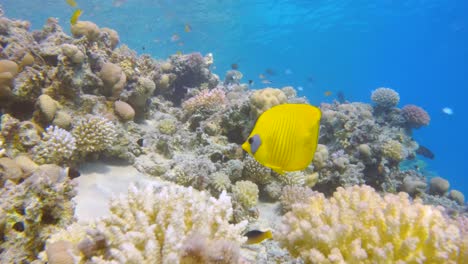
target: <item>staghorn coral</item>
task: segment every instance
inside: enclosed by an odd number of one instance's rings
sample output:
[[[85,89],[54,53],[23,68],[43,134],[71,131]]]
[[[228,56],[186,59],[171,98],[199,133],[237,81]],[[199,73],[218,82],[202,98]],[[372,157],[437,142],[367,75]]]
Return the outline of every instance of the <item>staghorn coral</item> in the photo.
[[[95,116],[89,115],[84,118],[77,120],[74,125],[72,132],[71,132],[76,140],[76,149],[80,154],[84,154],[98,152],[108,149],[117,138],[116,133],[116,128],[114,124],[110,121],[100,116]]]
[[[294,256],[299,256],[307,263],[450,263],[464,263],[468,261],[466,252],[460,250],[465,250],[459,228],[452,224],[439,208],[424,205],[419,201],[411,202],[406,193],[395,194],[386,194],[383,198],[369,186],[355,186],[344,189],[340,186],[330,199],[326,199],[323,194],[316,194],[305,203],[294,204],[291,211],[286,214],[275,238]]]
[[[46,128],[46,131],[42,135],[42,140],[31,150],[33,157],[34,161],[39,164],[52,163],[57,164],[61,164],[69,160],[73,153],[76,148],[76,141],[70,132],[56,126],[50,126]]]
[[[373,91],[371,95],[371,100],[379,107],[386,109],[394,107],[398,105],[400,98],[398,93],[392,89],[388,88],[381,87]]]
[[[204,192],[199,192],[191,188],[171,185],[160,187],[147,186],[144,190],[131,186],[127,195],[112,199],[110,203],[111,215],[93,223],[80,225],[76,224],[70,226],[53,235],[47,242],[46,252],[55,243],[60,241],[71,242],[77,251],[74,256],[76,263],[149,263],[237,263],[239,245],[246,240],[241,234],[245,227],[246,221],[235,225],[229,223],[232,216],[232,207],[230,197],[223,191],[218,199],[212,198]],[[189,259],[205,259],[215,259],[219,262],[185,262]],[[209,251],[210,245],[214,246],[220,244],[216,252]],[[52,253],[40,254],[43,259],[50,257]]]
[[[74,207],[72,200],[76,193],[73,185],[62,168],[50,164],[39,166],[32,175],[21,183],[17,185],[9,181],[0,191],[0,263],[29,263],[36,259],[37,255],[44,247],[46,239],[53,233],[71,223],[73,219]]]
[[[407,105],[402,108],[402,114],[404,117],[408,125],[413,128],[420,128],[420,127],[429,125],[430,120],[430,116],[429,115],[425,110],[420,107],[413,105]]]

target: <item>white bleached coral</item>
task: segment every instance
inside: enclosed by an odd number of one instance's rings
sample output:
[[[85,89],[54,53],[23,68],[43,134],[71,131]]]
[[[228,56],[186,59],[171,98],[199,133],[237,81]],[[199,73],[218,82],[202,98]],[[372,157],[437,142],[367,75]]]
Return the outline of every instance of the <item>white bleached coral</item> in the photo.
[[[51,163],[60,164],[67,160],[72,156],[73,152],[76,148],[76,141],[72,134],[65,130],[56,126],[49,126],[46,130],[42,135],[42,141],[32,149],[33,157],[34,161],[40,164]]]
[[[379,195],[375,190],[368,186],[355,186],[344,189],[340,186],[332,197],[327,199],[323,194],[314,193],[313,197],[302,203],[296,203],[292,205],[292,210],[285,215],[275,237],[295,257],[299,256],[307,263],[467,263],[467,254],[462,235],[458,227],[454,225],[450,221],[439,208],[425,205],[419,200],[411,201],[406,193]]]
[[[110,206],[111,215],[100,220],[93,224],[74,224],[52,236],[48,241],[47,248],[59,241],[71,241],[75,249],[79,249],[75,259],[80,263],[188,263],[181,260],[193,259],[202,259],[204,263],[238,263],[232,259],[236,257],[239,246],[246,240],[241,234],[246,226],[246,221],[235,225],[229,223],[233,212],[230,197],[223,191],[217,200],[204,192],[199,192],[191,188],[170,185],[159,188],[151,187],[141,189],[131,186],[128,195],[112,199]],[[211,249],[216,245],[225,245],[222,250],[215,252]],[[48,258],[53,253],[47,253]]]
[[[111,147],[117,136],[116,133],[116,128],[114,124],[110,121],[100,116],[95,116],[89,115],[82,119],[78,120],[74,127],[72,131],[72,135],[76,138],[76,144],[77,150],[81,153],[86,153],[99,152],[108,148]]]

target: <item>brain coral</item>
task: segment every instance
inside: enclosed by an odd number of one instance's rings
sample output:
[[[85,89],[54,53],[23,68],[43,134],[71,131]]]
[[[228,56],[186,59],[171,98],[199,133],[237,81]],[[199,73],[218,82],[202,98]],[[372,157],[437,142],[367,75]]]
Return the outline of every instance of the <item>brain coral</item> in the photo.
[[[395,107],[399,102],[400,98],[398,93],[392,89],[388,88],[383,88],[383,87],[377,89],[373,91],[371,95],[371,99],[376,105],[381,107],[384,108],[388,108]]]
[[[93,224],[74,224],[52,236],[48,241],[46,250],[48,258],[55,257],[49,247],[60,241],[68,241],[73,243],[72,247],[75,251],[69,250],[69,254],[75,253],[75,263],[92,263],[138,263],[142,264],[165,263],[169,264],[184,263],[237,263],[239,246],[246,240],[242,235],[246,221],[235,225],[229,223],[233,213],[230,197],[223,191],[217,200],[204,192],[199,192],[191,188],[171,185],[157,188],[150,186],[144,189],[139,189],[133,186],[129,190],[128,196],[122,196],[111,201],[110,208],[110,216],[102,219]]]
[[[94,152],[98,152],[106,149],[110,147],[116,138],[116,128],[112,122],[102,117],[89,115],[84,118],[78,120],[74,126],[72,133],[76,140],[76,146],[78,151],[83,154],[88,153]]]
[[[269,88],[264,89],[255,91],[250,98],[251,112],[251,116],[254,120],[256,118],[265,111],[274,106],[288,102],[287,101],[287,97],[283,91],[279,89]]]
[[[76,148],[76,141],[70,132],[56,126],[49,126],[43,134],[42,141],[32,149],[33,157],[34,161],[40,164],[50,163],[59,164],[67,160],[72,156],[73,152]]]
[[[428,113],[423,109],[420,107],[413,105],[407,105],[402,108],[402,113],[408,124],[409,125],[414,128],[419,128],[422,126],[426,126],[428,125],[430,121],[430,117]]]
[[[467,254],[459,228],[451,223],[438,208],[421,204],[420,200],[411,203],[407,193],[388,194],[383,197],[369,186],[354,186],[346,189],[339,187],[332,197],[328,199],[322,194],[316,194],[305,203],[294,204],[291,211],[286,214],[275,238],[288,249],[293,256],[299,256],[307,263],[468,263]]]

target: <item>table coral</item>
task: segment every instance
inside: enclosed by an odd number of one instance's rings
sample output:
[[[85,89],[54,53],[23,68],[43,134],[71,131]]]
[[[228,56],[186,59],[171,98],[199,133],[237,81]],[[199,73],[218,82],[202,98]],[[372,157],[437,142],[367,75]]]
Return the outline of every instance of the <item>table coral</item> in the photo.
[[[48,249],[58,242],[63,243],[72,242],[74,250],[70,250],[68,254],[75,254],[76,263],[165,263],[169,264],[186,263],[237,263],[239,246],[246,240],[241,234],[245,227],[246,221],[235,225],[229,223],[232,216],[231,198],[223,191],[217,200],[204,192],[199,192],[191,188],[171,185],[162,187],[148,187],[144,189],[139,189],[134,186],[130,187],[128,195],[113,199],[110,204],[111,215],[91,224],[75,224],[53,235],[48,241],[46,249],[48,259],[56,254]],[[41,254],[42,258],[46,258],[45,254]]]
[[[406,193],[388,194],[382,197],[369,186],[356,186],[348,188],[338,188],[331,198],[327,199],[323,194],[316,194],[305,203],[294,204],[291,211],[286,214],[275,238],[290,251],[293,256],[299,256],[307,263],[460,263],[467,263],[466,254],[459,228],[452,224],[439,208],[425,205],[419,200],[412,202]]]

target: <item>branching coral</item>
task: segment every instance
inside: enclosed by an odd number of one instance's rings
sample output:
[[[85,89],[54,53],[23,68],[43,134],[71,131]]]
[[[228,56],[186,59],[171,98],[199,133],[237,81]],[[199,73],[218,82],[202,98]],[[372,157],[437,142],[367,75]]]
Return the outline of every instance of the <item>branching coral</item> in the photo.
[[[142,190],[131,186],[127,196],[122,196],[111,201],[110,207],[111,215],[98,221],[94,224],[82,225],[74,225],[53,235],[48,241],[47,250],[52,245],[60,241],[68,241],[72,243],[76,253],[74,257],[78,263],[88,263],[88,258],[93,263],[172,263],[236,263],[236,253],[239,249],[239,245],[246,240],[241,234],[245,227],[246,221],[235,225],[229,223],[232,216],[231,198],[223,191],[218,199],[213,198],[204,192],[199,192],[191,188],[172,186],[157,187],[148,187]],[[209,249],[217,244],[218,251],[214,252]],[[52,257],[55,252],[47,251],[47,257]],[[191,260],[207,260],[199,262],[185,262]],[[212,261],[216,258],[218,262]]]
[[[182,106],[185,112],[190,115],[196,112],[209,114],[217,111],[223,108],[225,104],[225,92],[220,88],[216,88],[208,91],[207,89],[201,91],[199,94],[183,102]]]
[[[402,108],[402,113],[406,120],[409,126],[413,128],[420,128],[420,127],[429,125],[430,121],[430,117],[428,113],[422,108],[414,105],[407,105]]]
[[[33,157],[34,161],[40,164],[51,163],[60,164],[68,160],[72,156],[73,152],[76,148],[76,141],[70,132],[56,126],[49,126],[43,134],[42,141],[32,149]]]
[[[305,203],[294,204],[291,211],[284,216],[282,224],[275,237],[289,250],[292,255],[302,257],[306,263],[467,263],[466,254],[459,228],[451,223],[441,210],[435,207],[424,205],[419,201],[411,202],[406,193],[395,194],[388,194],[382,197],[369,186],[355,186],[346,189],[339,187],[331,199],[326,199],[323,194],[316,194]]]
[[[76,122],[73,128],[72,133],[76,140],[77,151],[83,154],[102,151],[110,147],[116,139],[116,129],[114,124],[110,121],[102,117],[96,116],[87,116],[86,118],[80,119]]]
[[[250,181],[239,181],[235,183],[235,184],[232,188],[232,192],[234,197],[244,208],[248,209],[256,205],[258,200],[258,195],[259,191],[258,186],[254,183]]]
[[[382,88],[379,88],[372,92],[371,99],[377,106],[384,108],[388,108],[395,107],[399,102],[400,98],[398,93],[392,89],[388,88]]]

